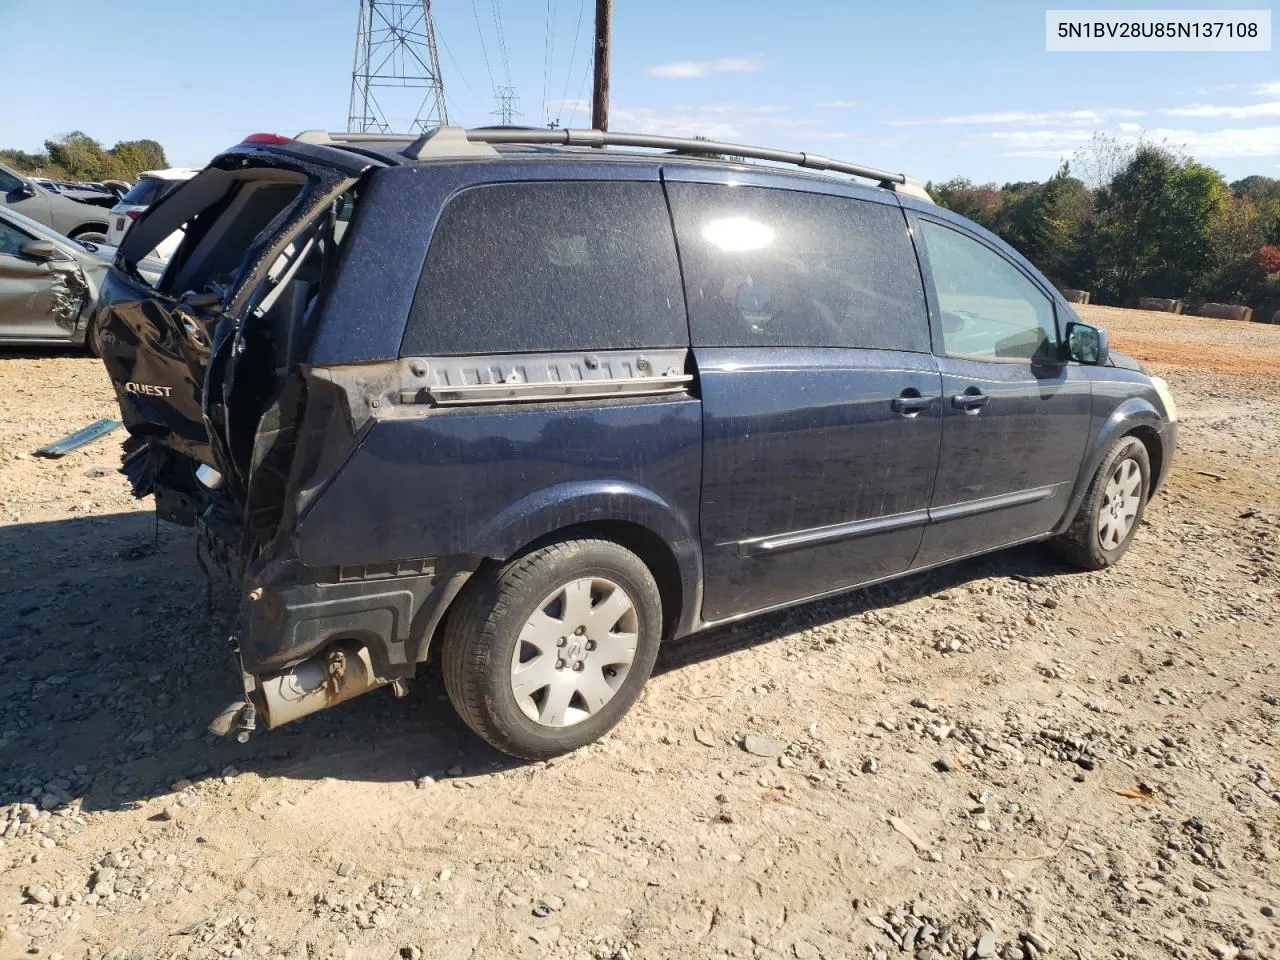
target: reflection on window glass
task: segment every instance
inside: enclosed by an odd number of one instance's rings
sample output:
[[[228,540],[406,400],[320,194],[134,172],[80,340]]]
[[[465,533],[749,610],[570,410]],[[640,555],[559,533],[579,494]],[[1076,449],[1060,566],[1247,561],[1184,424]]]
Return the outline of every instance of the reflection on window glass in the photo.
[[[986,360],[1051,360],[1057,355],[1053,306],[1049,298],[1009,262],[982,244],[954,230],[928,221],[922,221],[922,231],[937,291],[945,351],[950,355]]]
[[[22,181],[18,178],[0,169],[0,193],[6,193],[19,189],[22,185]]]
[[[531,182],[480,186],[464,190],[447,203],[434,232],[402,345],[402,355],[417,356],[688,346],[675,245],[661,185],[653,182]]]
[[[807,346],[929,351],[929,335],[922,283],[902,212],[898,208],[862,200],[770,188],[684,183],[668,184],[683,262],[691,329],[696,346]]]
[[[333,243],[339,246],[344,238],[353,216],[356,198],[354,189],[346,191],[338,200],[334,218],[333,235]]]
[[[15,228],[4,222],[0,222],[0,255],[21,256],[21,247],[31,239]]]
[[[702,229],[703,239],[720,250],[726,252],[741,252],[762,249],[769,246],[774,241],[775,233],[773,229],[757,220],[741,216],[734,216],[710,220]]]

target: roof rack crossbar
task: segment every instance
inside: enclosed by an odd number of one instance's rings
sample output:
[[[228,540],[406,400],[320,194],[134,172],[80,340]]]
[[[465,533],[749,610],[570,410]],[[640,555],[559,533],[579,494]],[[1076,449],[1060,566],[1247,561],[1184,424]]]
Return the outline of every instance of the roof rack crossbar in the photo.
[[[678,153],[717,153],[795,165],[806,168],[839,172],[883,183],[905,184],[909,178],[904,174],[885,171],[863,165],[832,159],[819,154],[785,151],[734,143],[657,135],[580,129],[526,130],[484,128],[466,130],[468,140],[494,144],[547,144],[590,147],[621,146],[672,150]]]

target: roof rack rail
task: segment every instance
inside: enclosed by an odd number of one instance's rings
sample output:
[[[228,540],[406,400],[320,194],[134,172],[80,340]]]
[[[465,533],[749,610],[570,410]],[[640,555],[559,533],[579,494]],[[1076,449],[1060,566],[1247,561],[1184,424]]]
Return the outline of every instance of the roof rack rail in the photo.
[[[820,154],[786,151],[735,143],[634,133],[622,133],[585,129],[554,129],[499,127],[470,128],[439,126],[420,136],[400,134],[330,132],[306,129],[294,138],[302,142],[317,144],[406,143],[402,155],[414,160],[466,157],[496,157],[495,144],[538,144],[595,147],[617,146],[667,150],[677,154],[692,155],[719,154],[789,164],[808,169],[830,171],[874,181],[881,187],[931,203],[932,199],[919,183],[906,175],[830,158]]]
[[[794,165],[802,168],[843,173],[877,182],[882,187],[929,202],[933,201],[920,184],[903,173],[894,173],[811,153],[785,151],[736,143],[635,133],[612,132],[584,129],[520,129],[496,127],[466,129],[439,127],[419,138],[402,152],[411,159],[427,159],[440,156],[455,156],[457,147],[464,141],[474,146],[500,144],[540,144],[595,147],[620,146],[668,150],[680,154],[702,154],[717,153]]]
[[[419,139],[419,135],[407,134],[376,133],[362,132],[334,132],[317,129],[308,129],[297,134],[293,139],[300,142],[319,145],[350,143],[354,144],[376,142],[411,143]]]

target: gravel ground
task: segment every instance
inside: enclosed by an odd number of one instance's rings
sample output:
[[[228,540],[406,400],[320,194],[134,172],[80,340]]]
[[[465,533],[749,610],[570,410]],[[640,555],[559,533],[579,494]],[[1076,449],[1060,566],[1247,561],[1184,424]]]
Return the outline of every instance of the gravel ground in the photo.
[[[725,629],[667,649],[642,702],[607,740],[552,764],[515,764],[478,743],[452,715],[437,675],[425,676],[402,701],[380,692],[243,744],[206,738],[205,723],[238,689],[222,640],[219,596],[209,598],[188,531],[156,525],[148,503],[134,503],[118,473],[117,434],[56,462],[31,458],[34,447],[115,409],[101,365],[80,355],[6,353],[0,362],[0,774],[0,958],[330,957],[811,958],[1276,957],[1280,900],[1280,694],[1276,603],[1280,580],[1280,329],[1086,308],[1085,315],[1172,382],[1185,424],[1173,475],[1123,564],[1103,574],[1070,572],[1040,548],[1023,548]]]

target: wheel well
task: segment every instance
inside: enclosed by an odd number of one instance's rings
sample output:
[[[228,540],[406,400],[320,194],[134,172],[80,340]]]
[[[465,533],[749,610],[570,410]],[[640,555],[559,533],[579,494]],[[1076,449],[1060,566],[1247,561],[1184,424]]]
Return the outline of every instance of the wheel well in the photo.
[[[1158,435],[1154,429],[1144,425],[1139,425],[1128,433],[1141,441],[1146,449],[1150,463],[1152,487],[1149,493],[1155,493],[1157,480],[1162,477],[1162,469],[1163,449]]]
[[[681,574],[675,555],[661,537],[646,527],[632,522],[604,520],[563,527],[536,539],[504,558],[485,558],[475,572],[473,578],[492,572],[508,561],[518,558],[549,543],[571,539],[592,538],[609,540],[635,553],[650,570],[658,587],[663,606],[663,641],[670,639],[680,623],[684,600]],[[459,602],[456,595],[433,631],[423,655],[435,660],[438,642],[443,636],[446,624]]]
[[[101,232],[105,233],[109,228],[108,223],[104,222],[100,223],[94,222],[80,224],[69,236],[73,238],[77,237],[86,232]]]

